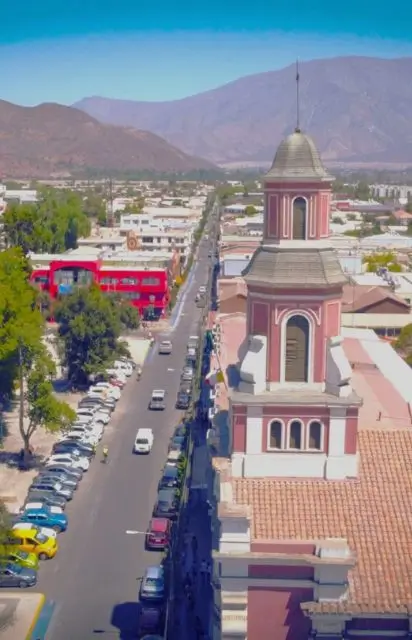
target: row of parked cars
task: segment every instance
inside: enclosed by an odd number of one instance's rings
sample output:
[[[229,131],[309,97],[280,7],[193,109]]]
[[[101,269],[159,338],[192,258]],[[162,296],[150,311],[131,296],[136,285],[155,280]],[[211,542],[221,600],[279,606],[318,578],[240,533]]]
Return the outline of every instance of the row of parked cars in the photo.
[[[115,408],[127,379],[132,375],[134,363],[126,359],[120,359],[114,363],[112,368],[104,372],[89,389],[85,397],[79,402],[75,421],[54,445],[51,454],[44,463],[29,488],[25,502],[19,513],[12,517],[12,525],[9,534],[0,543],[0,587],[31,587],[36,584],[39,561],[53,558],[58,550],[58,536],[68,528],[69,519],[65,511],[68,502],[72,500],[84,475],[88,470],[97,445],[101,438]]]
[[[153,515],[146,533],[145,544],[147,550],[166,551],[170,545],[173,533],[173,528],[179,512],[187,461],[188,437],[188,428],[185,424],[181,424],[175,428],[169,443],[167,459],[159,481],[157,497],[153,511]],[[139,638],[160,638],[163,631],[167,593],[167,587],[164,566],[160,564],[147,567],[141,583],[139,597],[141,608],[139,618]],[[185,385],[186,393],[191,396],[196,364],[198,344],[198,337],[192,335],[188,342],[185,365],[182,371],[181,380],[181,386]],[[159,395],[160,391],[153,391],[152,396]],[[149,403],[149,408],[158,408],[151,406]],[[135,442],[135,453],[137,451]]]

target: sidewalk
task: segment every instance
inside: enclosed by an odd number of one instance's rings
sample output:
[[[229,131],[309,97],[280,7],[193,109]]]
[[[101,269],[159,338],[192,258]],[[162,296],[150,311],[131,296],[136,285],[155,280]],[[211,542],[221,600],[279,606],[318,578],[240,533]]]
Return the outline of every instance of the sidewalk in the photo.
[[[207,640],[209,636],[212,597],[211,578],[212,565],[211,556],[212,538],[210,517],[208,513],[207,490],[199,488],[192,484],[192,488],[189,495],[189,501],[184,516],[183,534],[179,562],[175,565],[181,568],[179,574],[175,576],[176,592],[176,605],[175,626],[170,637],[182,640]],[[194,453],[194,461],[197,453],[203,453],[205,446],[205,436],[199,424],[197,428],[197,436],[198,446]],[[199,463],[201,459],[206,468],[209,464],[209,457],[202,455],[196,458]],[[200,477],[206,477],[207,468],[197,470]]]

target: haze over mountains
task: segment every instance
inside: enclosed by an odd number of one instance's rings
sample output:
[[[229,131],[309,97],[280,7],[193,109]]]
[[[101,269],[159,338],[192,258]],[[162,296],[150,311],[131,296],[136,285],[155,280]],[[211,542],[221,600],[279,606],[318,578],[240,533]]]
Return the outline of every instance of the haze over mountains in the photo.
[[[76,174],[87,169],[97,170],[109,174],[114,171],[118,173],[147,170],[159,172],[176,173],[216,168],[206,160],[192,157],[171,145],[155,134],[130,128],[123,128],[102,124],[81,110],[56,104],[43,104],[36,107],[22,107],[0,100],[0,175],[12,178],[26,177],[43,178]]]
[[[296,127],[296,98],[295,65],[280,70],[248,76],[211,91],[175,101],[155,103],[127,101],[98,97],[85,98],[73,105],[105,123],[134,127],[155,133],[188,153],[203,157],[217,163],[266,163],[271,160],[275,149],[283,137]],[[313,136],[326,162],[355,163],[404,163],[412,165],[412,58],[384,59],[361,57],[340,57],[307,62],[300,65],[301,128]]]

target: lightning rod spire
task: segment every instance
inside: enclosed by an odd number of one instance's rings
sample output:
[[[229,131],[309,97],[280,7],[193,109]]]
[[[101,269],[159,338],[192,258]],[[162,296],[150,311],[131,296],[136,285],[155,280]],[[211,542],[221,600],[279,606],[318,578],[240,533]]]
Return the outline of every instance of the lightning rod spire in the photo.
[[[296,134],[301,132],[300,125],[300,82],[299,65],[299,61],[297,58],[296,63],[296,126],[295,130]]]

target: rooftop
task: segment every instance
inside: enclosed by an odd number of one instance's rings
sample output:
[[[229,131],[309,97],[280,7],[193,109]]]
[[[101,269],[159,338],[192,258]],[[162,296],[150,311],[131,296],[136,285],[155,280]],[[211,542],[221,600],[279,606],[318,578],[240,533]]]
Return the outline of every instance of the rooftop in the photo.
[[[402,429],[393,432],[380,430],[364,430],[359,433],[360,470],[358,480],[341,482],[321,480],[232,479],[235,501],[252,507],[252,535],[254,540],[288,539],[310,541],[328,538],[346,538],[357,556],[357,562],[349,577],[350,586],[348,600],[340,603],[323,603],[322,607],[332,611],[347,610],[360,607],[363,612],[379,613],[388,612],[405,612],[412,607],[412,557],[410,551],[410,533],[412,525],[412,476],[410,469],[412,442],[412,429]]]

